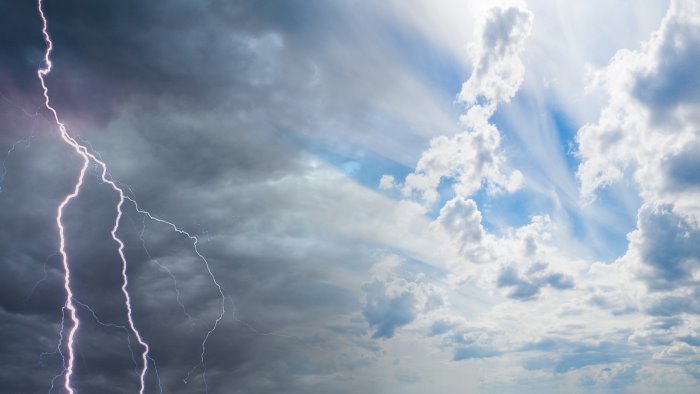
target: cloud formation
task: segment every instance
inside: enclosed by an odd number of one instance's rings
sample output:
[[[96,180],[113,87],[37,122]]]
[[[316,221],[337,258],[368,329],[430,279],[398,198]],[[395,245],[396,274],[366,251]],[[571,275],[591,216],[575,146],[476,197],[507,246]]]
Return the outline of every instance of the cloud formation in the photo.
[[[700,374],[699,212],[697,74],[700,11],[693,1],[651,2],[644,6],[558,1],[499,2],[328,2],[185,1],[101,3],[67,0],[45,3],[56,45],[55,71],[48,80],[53,101],[71,131],[109,163],[111,176],[130,190],[141,206],[199,236],[199,246],[226,292],[227,313],[205,351],[209,393],[286,393],[561,392],[695,392]],[[0,384],[7,393],[46,392],[62,367],[58,335],[64,297],[61,266],[56,256],[55,208],[71,187],[81,163],[57,139],[55,127],[42,108],[35,72],[43,50],[34,3],[0,0],[0,112],[0,330]],[[218,295],[189,241],[127,206],[119,235],[125,240],[135,320],[151,347],[164,392],[187,393],[204,391],[200,344],[218,310]],[[80,318],[76,385],[81,392],[130,393],[138,389],[120,289],[120,263],[109,234],[114,216],[114,196],[90,168],[83,193],[65,213]],[[154,372],[147,378],[147,392],[159,392]],[[591,81],[588,94],[582,88],[586,67]],[[195,367],[187,384],[182,379]]]
[[[585,125],[577,134],[578,148],[582,161],[577,173],[581,181],[582,194],[590,197],[595,190],[620,180],[627,173],[634,176],[646,201],[657,203],[673,204],[675,211],[696,217],[698,213],[697,185],[688,168],[694,164],[689,158],[697,144],[699,119],[691,110],[698,104],[697,89],[693,83],[685,82],[693,79],[694,67],[690,66],[700,59],[697,49],[700,42],[700,28],[697,5],[693,1],[673,1],[659,28],[640,50],[620,50],[607,67],[594,73],[593,82],[604,90],[609,98],[609,103],[602,111],[597,123]]]
[[[458,196],[467,197],[486,185],[491,192],[512,191],[518,188],[522,181],[522,174],[517,171],[504,174],[505,160],[499,150],[501,137],[497,128],[489,121],[499,103],[507,103],[515,94],[523,80],[524,68],[519,56],[523,50],[525,38],[529,35],[533,16],[528,10],[515,6],[495,7],[489,11],[482,21],[477,33],[479,40],[473,51],[473,69],[470,77],[463,85],[457,99],[467,106],[467,112],[459,119],[468,130],[450,137],[442,136],[431,140],[429,149],[422,153],[414,172],[407,176],[401,190],[406,197],[416,193],[428,203],[434,202],[438,195],[437,189],[443,179],[454,179],[453,189]]]

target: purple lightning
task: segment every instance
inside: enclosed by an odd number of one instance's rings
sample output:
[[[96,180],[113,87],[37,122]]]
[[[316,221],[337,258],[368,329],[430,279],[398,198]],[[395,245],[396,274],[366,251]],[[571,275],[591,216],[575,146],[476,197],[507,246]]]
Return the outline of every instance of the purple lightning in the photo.
[[[70,266],[66,250],[65,231],[62,220],[65,207],[80,194],[86,171],[91,161],[95,162],[101,169],[101,178],[103,182],[108,184],[119,196],[119,201],[116,206],[117,214],[111,232],[112,239],[118,244],[118,251],[122,264],[122,291],[124,295],[129,325],[139,344],[143,347],[142,358],[142,367],[140,375],[140,394],[144,394],[145,386],[145,378],[148,368],[148,357],[149,347],[134,324],[130,297],[128,291],[127,262],[123,250],[125,245],[116,234],[118,229],[122,214],[122,208],[125,198],[123,190],[107,177],[107,168],[106,164],[88,151],[86,147],[70,136],[65,126],[60,120],[57,112],[51,105],[45,78],[51,71],[53,66],[50,56],[53,49],[53,43],[48,32],[48,22],[43,10],[42,0],[37,0],[38,11],[42,21],[42,32],[46,46],[46,50],[44,54],[44,67],[37,70],[37,75],[42,85],[45,106],[52,114],[60,132],[61,138],[82,158],[83,162],[79,175],[72,192],[65,197],[58,207],[56,221],[59,232],[59,252],[62,258],[62,263],[64,270],[64,287],[66,294],[66,300],[65,307],[68,312],[72,324],[68,334],[66,346],[68,350],[65,371],[64,388],[70,394],[74,394],[75,391],[71,385],[71,379],[74,372],[74,348],[75,336],[80,324],[77,313],[70,281]]]
[[[44,67],[38,69],[37,74],[42,86],[45,106],[51,113],[59,129],[62,140],[80,156],[83,162],[72,192],[64,197],[57,210],[56,221],[60,240],[58,254],[60,254],[64,273],[65,304],[62,308],[60,339],[57,349],[63,360],[64,370],[53,379],[51,385],[53,390],[54,383],[60,376],[64,376],[64,388],[70,394],[75,394],[76,390],[71,385],[71,379],[74,373],[75,349],[75,339],[80,323],[77,313],[76,303],[88,309],[100,325],[110,326],[100,322],[92,310],[75,299],[71,286],[71,274],[69,260],[66,250],[65,230],[63,223],[63,215],[65,207],[80,194],[87,170],[92,161],[99,168],[101,181],[109,185],[119,195],[119,200],[115,207],[116,217],[110,233],[113,240],[118,246],[117,250],[122,264],[122,284],[121,289],[124,296],[129,328],[144,351],[141,354],[140,388],[139,393],[144,394],[145,388],[145,379],[148,372],[148,360],[153,363],[156,376],[160,388],[160,380],[154,359],[149,356],[149,347],[134,324],[130,294],[128,290],[127,262],[124,252],[124,243],[117,235],[123,212],[122,208],[126,200],[132,202],[137,212],[152,220],[168,226],[178,233],[192,240],[194,251],[204,264],[206,270],[221,296],[221,311],[204,337],[201,345],[200,362],[189,371],[184,381],[187,382],[191,374],[198,368],[202,369],[205,392],[208,392],[205,365],[206,344],[225,314],[225,295],[222,287],[216,279],[207,260],[198,250],[198,238],[181,229],[171,222],[156,217],[139,207],[137,201],[125,193],[123,189],[109,175],[106,163],[101,158],[99,153],[95,153],[84,144],[73,138],[68,132],[65,124],[61,122],[57,112],[51,105],[45,78],[51,71],[53,66],[50,56],[53,49],[53,43],[48,32],[48,22],[43,9],[43,0],[37,0],[38,11],[43,24],[42,31],[46,47],[44,55]],[[180,299],[174,275],[167,268],[156,262],[161,268],[165,268],[173,280],[178,295],[177,300],[186,316],[191,319]],[[66,356],[61,349],[64,340],[65,316],[70,318],[70,330],[65,338],[67,351]],[[140,236],[144,247],[150,257],[143,238],[145,223]]]

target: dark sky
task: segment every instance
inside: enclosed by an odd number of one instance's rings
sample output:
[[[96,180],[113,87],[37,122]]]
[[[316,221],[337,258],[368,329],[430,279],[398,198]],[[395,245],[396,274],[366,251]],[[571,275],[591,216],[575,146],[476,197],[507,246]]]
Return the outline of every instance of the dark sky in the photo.
[[[342,104],[311,86],[316,72],[332,59],[319,59],[314,67],[312,54],[350,30],[340,8],[322,2],[162,2],[47,1],[45,7],[54,44],[55,70],[47,77],[52,101],[71,133],[103,156],[113,178],[130,187],[142,207],[200,237],[199,246],[225,290],[227,314],[208,343],[206,358],[209,392],[372,392],[373,383],[356,372],[377,351],[365,335],[369,327],[360,317],[359,274],[371,265],[369,248],[325,227],[326,220],[344,220],[330,203],[319,213],[317,184],[304,178],[314,168],[300,144],[318,129],[318,110]],[[64,295],[54,216],[57,205],[75,181],[80,162],[58,137],[58,131],[42,105],[36,74],[44,49],[36,6],[30,1],[2,1],[2,41],[2,116],[1,147],[19,142],[6,159],[0,197],[1,324],[0,379],[3,393],[46,392],[61,367],[56,348]],[[136,213],[127,205],[119,234],[125,240],[135,321],[150,345],[166,392],[203,392],[202,370],[197,369],[186,386],[182,379],[199,361],[200,343],[219,311],[218,293],[188,239]],[[66,210],[65,219],[75,298],[92,308],[103,323],[126,325],[118,254],[109,234],[117,198],[92,167],[81,195]],[[126,393],[136,391],[138,382],[124,329],[98,326],[86,307],[78,307],[82,325],[78,335],[75,385],[81,392]],[[353,70],[340,69],[329,84],[345,85]],[[173,279],[156,262],[171,270],[190,320],[178,305]],[[330,192],[356,187],[342,179]],[[148,392],[155,392],[155,375],[148,375]],[[145,227],[143,240],[153,260],[148,258],[139,236]]]

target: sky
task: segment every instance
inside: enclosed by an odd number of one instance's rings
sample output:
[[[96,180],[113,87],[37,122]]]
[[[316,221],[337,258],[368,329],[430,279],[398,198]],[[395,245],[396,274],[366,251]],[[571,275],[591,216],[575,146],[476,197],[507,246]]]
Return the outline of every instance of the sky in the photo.
[[[609,1],[344,0],[128,1],[44,0],[42,6],[53,45],[51,71],[44,77],[51,103],[47,107],[37,71],[47,66],[42,21],[35,1],[0,0],[0,345],[0,393],[600,393],[694,393],[700,383],[700,106],[700,5],[692,0]],[[61,251],[57,216],[60,204],[74,192],[84,160],[62,135],[50,109],[54,108],[70,139],[90,155],[80,189],[61,212],[65,246]],[[67,297],[64,262],[69,269],[71,297]]]

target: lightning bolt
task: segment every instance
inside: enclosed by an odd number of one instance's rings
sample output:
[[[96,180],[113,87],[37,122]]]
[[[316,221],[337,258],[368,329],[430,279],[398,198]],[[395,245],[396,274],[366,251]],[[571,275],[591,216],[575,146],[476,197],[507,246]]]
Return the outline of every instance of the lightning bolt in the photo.
[[[194,320],[187,310],[181,299],[181,295],[180,291],[178,287],[177,279],[171,270],[166,266],[162,264],[156,259],[152,256],[146,244],[145,236],[146,226],[146,222],[147,216],[143,214],[142,223],[142,228],[139,237],[141,241],[143,249],[144,250],[149,261],[151,261],[157,265],[161,270],[165,271],[172,280],[174,289],[176,293],[176,301],[180,307],[184,314],[190,322],[194,322]]]
[[[100,180],[111,187],[117,194],[119,199],[115,207],[116,215],[110,234],[117,246],[117,250],[121,261],[122,291],[124,298],[128,321],[128,328],[132,333],[143,350],[141,354],[140,387],[139,394],[144,394],[149,359],[153,364],[155,373],[161,393],[162,388],[155,361],[149,354],[149,347],[134,323],[130,295],[128,291],[129,283],[127,273],[128,264],[124,252],[125,243],[117,236],[122,215],[124,203],[128,201],[132,203],[136,211],[149,219],[165,225],[191,241],[195,253],[204,264],[207,272],[221,297],[221,311],[208,330],[201,343],[200,361],[188,373],[184,380],[185,384],[196,369],[201,368],[205,391],[208,392],[205,360],[207,343],[226,313],[226,297],[222,288],[212,271],[209,263],[198,249],[199,238],[181,229],[171,222],[154,216],[141,208],[135,199],[126,194],[122,188],[109,175],[107,166],[98,153],[93,154],[94,150],[72,137],[51,104],[45,78],[54,69],[50,56],[53,50],[53,43],[48,31],[48,21],[43,9],[43,0],[37,0],[37,7],[42,23],[42,32],[46,47],[43,60],[44,66],[37,70],[37,76],[40,81],[44,98],[44,106],[50,111],[59,130],[61,138],[82,160],[82,165],[71,193],[65,196],[57,208],[56,223],[59,235],[59,251],[64,272],[64,287],[66,299],[62,312],[60,339],[56,352],[63,358],[63,371],[51,381],[51,390],[59,377],[64,376],[64,389],[69,394],[75,394],[76,390],[72,387],[71,380],[74,373],[76,335],[80,325],[76,304],[86,308],[100,325],[111,327],[127,329],[127,327],[102,323],[93,310],[75,299],[71,286],[71,272],[66,246],[65,229],[63,223],[64,210],[80,193],[90,162],[98,168]],[[177,300],[186,315],[191,319],[180,299],[180,295],[175,278],[172,272],[152,258],[146,247],[143,235],[145,228],[145,221],[140,236],[143,246],[149,258],[162,268],[166,270],[173,280],[177,294]],[[65,319],[67,315],[71,321],[67,337],[64,337]],[[61,350],[64,338],[66,342],[67,355]]]
[[[137,368],[137,363],[135,359],[132,347],[131,336],[129,329],[125,326],[112,323],[108,323],[101,320],[98,316],[96,312],[88,305],[83,303],[76,299],[73,299],[75,303],[89,311],[95,322],[99,325],[103,327],[114,328],[122,330],[126,333],[128,347],[131,353],[132,360]],[[159,392],[162,393],[163,391],[160,378],[155,360],[149,356],[148,358],[153,364],[158,386],[159,388]]]
[[[23,149],[29,149],[34,138],[35,128],[32,124],[32,129],[28,137],[18,140],[11,145],[0,165],[0,194],[3,190],[3,184],[7,175],[8,170],[7,167],[7,162],[10,158],[10,157],[17,149],[23,145]],[[38,112],[32,114],[27,111],[21,107],[16,107],[21,111],[28,117],[35,118],[40,116]],[[11,102],[1,91],[0,94],[0,98],[4,101]]]
[[[126,333],[127,339],[127,346],[131,354],[131,358],[134,365],[137,370],[138,364],[135,358],[133,351],[131,338],[131,334],[128,328],[122,325],[111,323],[106,323],[101,320],[97,315],[94,309],[88,305],[81,302],[77,299],[73,299],[74,303],[82,307],[88,311],[91,315],[96,323],[102,327],[115,328],[122,330]]]
[[[61,349],[63,344],[63,330],[65,322],[65,306],[61,308],[61,318],[59,334],[59,340],[56,349],[52,352],[45,352],[40,354],[39,358],[40,364],[44,365],[43,364],[44,357],[50,355],[59,354],[62,360],[63,370],[58,374],[53,377],[51,381],[51,385],[49,390],[49,394],[53,391],[56,382],[60,377],[64,375],[67,369],[66,366],[66,360],[64,355]]]
[[[212,281],[217,288],[221,298],[221,312],[207,332],[201,345],[200,362],[191,369],[183,380],[184,383],[187,384],[192,373],[198,368],[202,368],[203,379],[205,387],[205,392],[208,393],[208,389],[206,375],[206,364],[205,359],[207,342],[216,329],[218,325],[223,318],[226,312],[225,303],[226,297],[222,287],[218,282],[212,271],[208,261],[200,252],[198,248],[199,240],[197,236],[192,235],[188,232],[181,229],[171,222],[154,216],[149,212],[140,208],[137,201],[128,196],[123,197],[134,205],[135,210],[152,220],[165,225],[169,227],[176,232],[188,238],[192,241],[193,248],[195,253],[204,264],[207,271]]]
[[[75,348],[74,350],[75,337],[80,325],[74,301],[74,297],[71,285],[71,275],[69,260],[66,250],[65,230],[63,223],[63,216],[65,207],[80,194],[87,169],[91,161],[97,164],[101,169],[101,180],[112,188],[120,196],[116,208],[117,214],[111,232],[112,239],[118,244],[118,253],[122,263],[122,291],[124,295],[129,327],[142,347],[142,366],[140,376],[140,388],[139,393],[143,394],[145,389],[145,379],[148,369],[149,347],[134,324],[130,296],[127,289],[128,285],[127,269],[128,265],[123,251],[125,243],[116,235],[122,215],[122,208],[125,198],[123,190],[114,182],[107,177],[107,165],[91,153],[82,145],[70,136],[65,125],[60,119],[57,112],[51,105],[45,78],[51,71],[53,66],[50,56],[53,49],[53,43],[48,31],[48,21],[44,12],[42,0],[37,0],[37,7],[42,23],[42,32],[46,47],[44,55],[44,66],[37,70],[37,76],[40,81],[43,93],[45,106],[51,113],[59,129],[62,140],[80,156],[83,162],[77,179],[72,192],[65,196],[57,209],[56,222],[59,234],[59,252],[61,256],[64,273],[64,287],[66,295],[65,309],[68,313],[71,323],[67,338],[67,357],[65,367],[64,389],[70,394],[76,394],[71,384],[71,379],[74,373]]]

